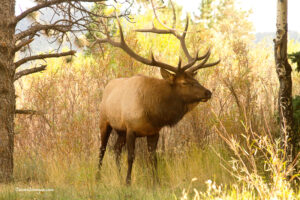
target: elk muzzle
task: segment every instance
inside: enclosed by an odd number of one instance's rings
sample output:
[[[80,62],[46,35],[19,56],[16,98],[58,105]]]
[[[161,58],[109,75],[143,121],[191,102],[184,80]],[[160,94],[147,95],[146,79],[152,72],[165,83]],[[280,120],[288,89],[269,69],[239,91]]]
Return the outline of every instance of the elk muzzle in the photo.
[[[206,102],[211,98],[212,94],[209,90],[206,90],[204,93],[204,98],[200,98],[201,103],[202,102]]]

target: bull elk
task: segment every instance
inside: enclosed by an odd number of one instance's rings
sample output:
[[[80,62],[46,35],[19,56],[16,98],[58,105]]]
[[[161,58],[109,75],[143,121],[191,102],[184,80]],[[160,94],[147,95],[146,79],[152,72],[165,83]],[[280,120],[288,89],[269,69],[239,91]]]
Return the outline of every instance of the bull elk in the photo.
[[[147,145],[154,168],[154,174],[157,178],[157,165],[156,150],[159,137],[159,131],[166,126],[172,126],[179,122],[185,114],[195,107],[200,102],[207,102],[211,97],[212,93],[204,87],[194,78],[196,74],[197,70],[217,65],[220,61],[212,63],[207,63],[211,53],[210,50],[203,56],[198,56],[198,52],[193,58],[187,48],[185,41],[189,23],[189,19],[187,18],[185,29],[180,35],[176,29],[159,29],[155,27],[148,29],[135,30],[141,32],[147,32],[159,34],[172,34],[179,40],[184,53],[187,58],[188,63],[183,66],[180,58],[177,67],[156,60],[152,54],[151,59],[144,58],[133,51],[126,43],[120,22],[117,20],[120,32],[120,41],[113,40],[107,31],[105,39],[96,39],[100,43],[108,43],[123,50],[134,59],[146,65],[159,67],[163,79],[139,75],[128,78],[120,78],[110,81],[104,90],[102,101],[100,107],[101,116],[100,121],[101,143],[99,157],[99,162],[97,176],[99,177],[103,159],[110,134],[113,128],[117,133],[118,137],[114,146],[114,150],[116,157],[116,163],[120,172],[120,156],[123,146],[127,143],[128,155],[128,167],[126,183],[130,185],[132,168],[135,152],[135,141],[137,137],[147,137]]]

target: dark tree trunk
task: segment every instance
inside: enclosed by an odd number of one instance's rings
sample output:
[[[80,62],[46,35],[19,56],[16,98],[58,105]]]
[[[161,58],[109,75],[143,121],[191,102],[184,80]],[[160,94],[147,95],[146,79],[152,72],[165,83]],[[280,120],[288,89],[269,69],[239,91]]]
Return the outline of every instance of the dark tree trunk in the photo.
[[[287,161],[291,162],[295,158],[296,154],[297,138],[293,131],[293,118],[292,95],[292,81],[291,74],[292,70],[291,66],[288,62],[287,53],[287,35],[288,31],[287,16],[287,6],[288,0],[277,0],[277,27],[276,38],[274,41],[275,45],[274,46],[276,66],[276,69],[280,84],[278,102],[279,107],[280,127],[280,132],[284,146],[283,147],[287,149],[287,153],[286,157]]]
[[[14,40],[15,26],[13,22],[15,14],[15,0],[2,0],[0,6],[0,182],[7,182],[12,180],[13,176],[13,160],[14,138],[14,123],[15,101],[14,77],[14,54],[13,50],[14,44]]]
[[[13,180],[13,162],[14,140],[14,116],[16,112],[15,105],[15,94],[14,81],[22,77],[45,70],[46,64],[39,67],[31,67],[24,69],[18,68],[20,66],[30,61],[38,60],[42,59],[74,55],[76,52],[72,50],[67,52],[57,53],[47,53],[39,55],[32,55],[22,58],[15,62],[15,53],[26,47],[27,48],[38,34],[45,31],[54,30],[56,34],[51,34],[51,37],[58,39],[65,36],[67,32],[80,29],[85,30],[88,25],[82,25],[87,22],[87,20],[90,10],[85,10],[83,5],[82,5],[80,0],[70,2],[70,0],[52,0],[38,1],[38,4],[24,11],[16,17],[15,14],[15,0],[1,0],[0,7],[0,182],[7,182]],[[16,24],[27,17],[31,14],[47,7],[51,7],[54,11],[51,21],[42,25],[34,22],[25,30],[20,30],[16,35]],[[55,22],[54,18],[57,13],[60,13],[64,16],[70,17],[74,21],[57,19]],[[26,114],[39,113],[36,111],[28,110],[24,110],[18,113]],[[106,0],[84,0],[83,2],[103,2]],[[79,16],[75,15],[78,11],[82,12],[86,12],[86,15]],[[62,10],[60,5],[69,3],[69,6],[65,6],[66,10]],[[15,75],[16,68],[17,68],[19,69]]]

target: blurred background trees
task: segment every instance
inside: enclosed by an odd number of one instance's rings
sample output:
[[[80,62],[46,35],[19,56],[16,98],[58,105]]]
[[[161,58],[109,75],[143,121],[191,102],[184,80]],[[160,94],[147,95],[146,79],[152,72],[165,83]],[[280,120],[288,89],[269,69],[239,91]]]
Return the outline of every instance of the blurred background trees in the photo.
[[[220,184],[232,183],[237,180],[258,192],[261,198],[275,193],[285,186],[289,192],[290,185],[284,181],[279,183],[279,180],[287,180],[293,169],[288,167],[277,153],[283,150],[279,146],[280,141],[278,103],[279,86],[275,68],[274,51],[266,39],[256,43],[251,22],[248,20],[249,12],[237,8],[235,0],[203,0],[199,6],[200,14],[191,15],[190,33],[187,38],[187,44],[194,52],[199,48],[203,52],[212,47],[212,61],[221,58],[221,63],[217,68],[203,70],[197,75],[198,81],[213,92],[213,97],[208,103],[201,104],[175,127],[164,129],[159,144],[160,157],[159,162],[160,176],[164,187],[174,190],[188,186],[191,180],[196,176],[199,180],[197,187],[204,190],[206,179],[213,179]],[[79,51],[74,58],[47,59],[47,70],[16,81],[17,107],[41,111],[44,115],[17,116],[15,122],[15,180],[23,182],[44,182],[64,186],[72,182],[79,188],[87,186],[90,192],[95,192],[89,184],[97,184],[93,182],[99,144],[99,129],[98,125],[99,107],[104,86],[113,78],[131,76],[135,74],[141,74],[159,77],[158,70],[146,67],[132,59],[119,49],[94,44],[93,33],[101,37],[96,23],[90,25],[96,30],[78,38],[79,46],[84,49]],[[152,27],[152,22],[158,27],[162,26],[155,19],[147,1],[139,1],[134,7],[128,19],[121,19],[128,45],[144,56],[149,56],[152,49],[157,59],[170,63],[177,63],[177,57],[180,45],[171,35],[159,35],[154,38],[151,34],[135,33],[135,29]],[[138,163],[133,172],[133,185],[144,187],[151,185],[150,172],[145,171],[144,148],[138,148],[144,141],[140,139],[137,146]],[[122,185],[116,175],[116,170],[111,153],[107,156],[103,170],[112,175],[104,177],[104,181],[115,186]],[[166,6],[158,10],[161,21],[172,28],[172,11],[170,3],[157,1],[157,6]],[[110,14],[123,12],[121,6],[114,9],[96,5],[94,12]],[[294,95],[300,95],[300,73],[292,73]],[[176,29],[183,29],[185,13],[176,5],[176,13],[180,16],[176,25]],[[290,40],[288,44],[288,54],[300,50],[300,42]],[[294,115],[298,119],[298,100],[295,96]],[[109,26],[116,27],[115,20],[108,19]],[[119,35],[117,28],[113,35]],[[292,68],[296,69],[296,64],[292,64]]]
[[[48,58],[54,58],[75,55],[75,50],[66,50],[62,53],[61,45],[67,45],[72,48],[72,41],[77,38],[78,34],[82,34],[92,28],[89,24],[102,18],[109,18],[113,16],[93,12],[89,10],[88,3],[97,3],[107,7],[103,0],[90,0],[78,1],[56,0],[41,0],[33,1],[34,6],[15,15],[16,1],[4,0],[0,6],[0,87],[0,178],[0,182],[5,182],[13,180],[13,174],[14,131],[14,118],[15,114],[38,114],[39,112],[32,110],[20,110],[16,109],[16,98],[14,82],[22,77],[45,70],[47,65],[41,64],[40,66],[34,65],[29,66],[28,63],[37,60],[42,60]],[[51,46],[50,44],[56,43],[55,49],[45,49],[43,54],[39,54],[31,49],[35,40],[39,38],[41,35],[45,35],[44,40],[39,40],[40,44],[36,43],[35,45],[41,46],[41,43]],[[26,21],[27,26],[19,27]],[[126,12],[122,16],[127,16]]]

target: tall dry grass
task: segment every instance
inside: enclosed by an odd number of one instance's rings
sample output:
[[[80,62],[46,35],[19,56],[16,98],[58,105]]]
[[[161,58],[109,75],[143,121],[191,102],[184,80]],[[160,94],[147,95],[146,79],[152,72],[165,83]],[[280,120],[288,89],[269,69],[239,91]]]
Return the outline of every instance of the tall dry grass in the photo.
[[[99,145],[99,106],[103,89],[110,79],[121,77],[127,77],[137,73],[158,77],[158,70],[140,65],[121,51],[107,47],[104,55],[92,56],[78,55],[71,59],[49,59],[47,71],[23,79],[17,82],[17,108],[40,110],[42,115],[16,116],[15,167],[15,185],[5,187],[3,198],[16,199],[23,195],[25,199],[37,198],[88,199],[150,199],[193,198],[208,199],[222,198],[226,199],[271,198],[274,192],[288,192],[275,197],[285,199],[296,195],[286,179],[286,168],[281,168],[284,163],[279,158],[275,161],[269,159],[276,158],[280,150],[270,138],[276,138],[278,133],[277,114],[277,101],[278,83],[274,67],[273,50],[263,44],[254,44],[249,41],[249,37],[237,39],[238,35],[224,26],[219,26],[227,31],[221,38],[217,30],[206,38],[214,43],[215,53],[221,57],[222,61],[221,65],[215,68],[200,71],[197,77],[200,83],[213,91],[213,97],[209,102],[201,104],[173,128],[163,128],[158,148],[160,184],[153,193],[151,173],[148,164],[144,138],[138,140],[137,149],[137,156],[133,171],[133,186],[127,189],[124,185],[126,167],[126,154],[122,153],[122,172],[119,178],[110,148],[115,138],[111,137],[107,154],[105,155],[101,182],[96,182],[94,177],[96,169]],[[16,187],[46,187],[55,188],[55,192],[36,197],[32,194],[21,194],[16,192],[10,192]],[[293,74],[294,94],[300,92],[300,74]],[[128,39],[131,46],[139,48],[135,35],[129,35]],[[156,59],[164,59],[166,52],[162,52]],[[299,44],[291,43],[291,50],[298,48]],[[169,55],[168,59],[174,62],[174,58]],[[194,197],[192,187],[197,189]],[[188,188],[182,194],[182,188]],[[192,43],[195,38],[188,38]],[[261,152],[254,155],[253,151]],[[216,185],[222,185],[221,189]]]

